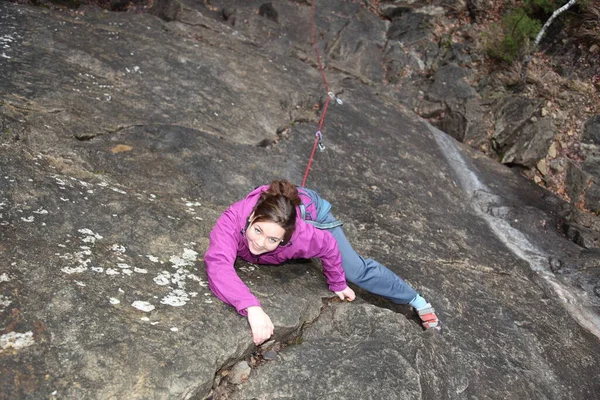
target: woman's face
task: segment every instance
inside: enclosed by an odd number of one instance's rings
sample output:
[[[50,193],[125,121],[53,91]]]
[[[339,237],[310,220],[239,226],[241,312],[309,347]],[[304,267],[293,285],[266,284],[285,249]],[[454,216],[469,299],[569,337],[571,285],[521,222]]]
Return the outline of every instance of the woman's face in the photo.
[[[280,226],[274,222],[262,221],[253,223],[246,229],[246,235],[250,252],[255,255],[259,255],[276,249],[282,241],[286,231]]]

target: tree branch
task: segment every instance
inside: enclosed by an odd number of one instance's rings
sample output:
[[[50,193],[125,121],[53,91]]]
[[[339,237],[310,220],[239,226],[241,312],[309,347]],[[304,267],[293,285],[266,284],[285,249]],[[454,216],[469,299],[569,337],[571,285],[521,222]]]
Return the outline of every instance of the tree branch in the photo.
[[[527,69],[530,62],[542,38],[545,34],[547,29],[558,16],[567,10],[576,3],[576,0],[570,0],[564,5],[553,12],[553,13],[543,26],[538,34],[534,43],[530,51],[524,58],[521,71],[520,80],[520,84],[521,90],[525,88],[526,83]]]

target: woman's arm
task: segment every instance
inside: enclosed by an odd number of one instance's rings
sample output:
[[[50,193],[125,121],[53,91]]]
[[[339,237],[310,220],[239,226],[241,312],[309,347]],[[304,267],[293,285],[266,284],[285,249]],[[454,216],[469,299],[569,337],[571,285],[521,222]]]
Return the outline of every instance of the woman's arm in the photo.
[[[342,265],[342,261],[341,254],[339,250],[337,242],[331,233],[324,230],[314,229],[313,239],[316,243],[310,247],[319,248],[318,244],[321,244],[319,254],[315,256],[321,259],[323,267],[323,271],[330,289],[342,300],[354,301],[355,297],[354,291],[348,287]]]
[[[209,286],[212,292],[220,299],[227,304],[232,305],[242,315],[247,316],[247,307],[260,306],[260,301],[251,293],[249,289],[238,276],[235,270],[234,265],[237,255],[238,242],[240,234],[236,223],[235,212],[230,206],[219,218],[209,237],[209,246],[204,258],[206,264]]]
[[[309,244],[308,251],[311,253],[305,258],[320,258],[322,262],[323,271],[330,290],[334,292],[342,292],[348,287],[346,280],[345,273],[342,267],[342,260],[340,252],[338,248],[337,242],[331,233],[325,230],[318,229],[309,224],[306,224],[306,231],[309,237]]]
[[[274,327],[268,315],[263,311],[259,301],[250,291],[237,274],[234,267],[238,247],[239,233],[234,210],[230,208],[224,212],[218,220],[209,237],[209,247],[204,257],[206,264],[209,283],[209,287],[216,296],[227,304],[233,305],[241,315],[247,316],[252,331],[254,344],[258,345],[272,336]]]

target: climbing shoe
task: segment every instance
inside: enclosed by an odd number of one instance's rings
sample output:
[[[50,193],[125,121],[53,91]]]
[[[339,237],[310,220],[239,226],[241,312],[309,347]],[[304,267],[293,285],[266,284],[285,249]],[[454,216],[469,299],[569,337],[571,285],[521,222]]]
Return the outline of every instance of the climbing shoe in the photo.
[[[422,326],[423,326],[425,330],[432,329],[441,329],[441,325],[433,307],[429,303],[424,307],[416,311],[420,318],[422,322]]]

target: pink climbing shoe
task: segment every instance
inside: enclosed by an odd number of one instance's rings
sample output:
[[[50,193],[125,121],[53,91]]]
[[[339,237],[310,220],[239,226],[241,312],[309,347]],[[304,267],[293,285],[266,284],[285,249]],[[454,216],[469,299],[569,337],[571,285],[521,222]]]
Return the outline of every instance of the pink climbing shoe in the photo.
[[[433,329],[437,329],[437,330],[441,329],[441,325],[439,319],[435,313],[435,309],[428,302],[425,307],[417,310],[416,311],[420,318],[422,322],[422,326],[423,326],[425,330]]]

